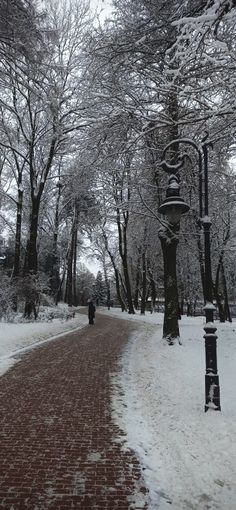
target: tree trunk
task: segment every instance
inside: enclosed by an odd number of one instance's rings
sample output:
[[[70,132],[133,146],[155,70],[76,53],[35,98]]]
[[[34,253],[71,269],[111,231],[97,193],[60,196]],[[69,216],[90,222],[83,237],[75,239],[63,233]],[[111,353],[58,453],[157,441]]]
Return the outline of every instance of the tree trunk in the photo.
[[[122,312],[126,310],[126,306],[123,299],[122,299],[120,287],[120,283],[119,272],[117,268],[113,266],[114,268],[115,275],[116,289],[117,297],[121,307]]]
[[[193,316],[192,302],[191,301],[187,301],[187,317],[192,316]]]
[[[55,304],[59,303],[58,302],[58,290],[60,286],[59,260],[58,249],[58,241],[59,219],[59,208],[61,193],[62,186],[59,181],[57,185],[58,189],[58,193],[57,197],[55,214],[54,229],[53,239],[52,260],[52,265],[50,275],[50,284],[51,292],[54,298]]]
[[[110,285],[108,276],[107,271],[105,257],[104,255],[103,264],[103,269],[105,282],[106,288],[106,296],[107,306],[109,310],[110,308],[111,296],[110,289]]]
[[[77,275],[77,242],[78,234],[77,223],[73,234],[73,274],[72,279],[73,277],[72,284],[72,290],[73,294],[72,297],[72,301],[74,306],[77,306],[77,289],[76,285]]]
[[[72,224],[71,229],[71,238],[68,252],[67,263],[67,276],[66,285],[65,300],[68,304],[68,306],[72,306],[75,301],[76,292],[75,288],[76,284],[76,260],[77,252],[76,248],[77,244],[78,217],[78,212],[75,204],[74,209],[74,215]]]
[[[57,305],[60,300],[61,302],[63,291],[63,285],[65,280],[66,270],[66,264],[63,269],[63,272],[61,277],[60,280],[56,295],[56,300],[55,304]],[[64,301],[66,302],[65,299]]]
[[[126,289],[126,296],[128,308],[128,314],[135,314],[132,297],[132,293],[131,284],[128,266],[128,256],[127,235],[127,231],[129,219],[129,211],[123,211],[122,214],[123,218],[123,222],[121,222],[121,213],[119,207],[117,207],[116,212],[116,218],[118,230],[119,244],[119,253],[121,258],[124,277],[124,281]],[[128,202],[130,198],[130,187],[128,190]],[[129,167],[130,161],[126,169],[129,174]]]
[[[67,261],[67,273],[66,284],[65,297],[65,301],[71,308],[72,304],[72,289],[73,261],[73,235],[71,238],[70,244]]]
[[[179,313],[178,292],[177,284],[176,263],[176,254],[178,242],[178,235],[179,227],[170,225],[171,233],[169,229],[162,229],[159,233],[162,248],[164,264],[164,285],[165,307],[163,330],[163,338],[167,340],[170,345],[173,345],[176,338],[179,338],[179,332],[178,317]]]
[[[167,108],[168,113],[172,122],[169,126],[168,132],[169,136],[169,141],[171,142],[176,139],[178,140],[179,136],[179,123],[178,125],[179,115],[178,96],[176,90],[172,89],[169,94]],[[178,159],[179,151],[179,144],[177,140],[176,144],[173,144],[172,149],[171,160],[171,164],[176,164]]]
[[[52,163],[55,152],[55,149],[57,141],[57,134],[55,134],[55,129],[50,145],[47,161],[39,183],[37,186],[37,172],[34,167],[35,133],[35,123],[32,127],[32,137],[29,142],[29,159],[30,163],[29,167],[31,194],[31,206],[30,227],[29,238],[27,243],[24,267],[24,276],[36,275],[38,267],[37,245],[38,227],[39,214],[40,204],[46,181],[51,168]],[[25,305],[25,316],[30,317],[33,311],[36,317],[36,302],[31,298],[27,297]],[[36,285],[34,286],[35,295],[37,293]]]
[[[24,265],[24,277],[29,277],[33,275],[36,275],[38,267],[37,244],[38,227],[39,211],[39,201],[38,197],[34,197],[36,198],[32,198],[32,209],[30,221],[29,238],[27,243],[26,250]],[[35,319],[37,315],[36,311],[37,297],[34,298],[35,293],[36,289],[33,290],[35,291],[29,294],[31,295],[26,296],[24,315],[25,318],[30,318],[33,312]]]
[[[153,276],[153,275],[150,269],[149,268],[148,273],[150,281],[151,289],[152,310],[153,312],[155,309],[156,303],[156,299],[157,295],[155,282]]]
[[[179,306],[177,280],[176,267],[176,257],[177,247],[179,240],[179,232],[180,224],[174,225],[168,224],[167,228],[162,228],[159,232],[159,237],[161,241],[164,265],[164,287],[165,307],[163,329],[163,338],[166,339],[169,345],[173,345],[176,338],[179,338],[179,327],[178,323],[179,311]],[[178,140],[179,134],[179,126],[178,122],[179,118],[179,113],[178,98],[176,90],[172,89],[169,94],[167,105],[167,111],[172,122],[169,127],[168,132],[170,142],[176,139],[176,143],[172,145],[172,151],[170,159],[170,164],[175,164],[178,162],[179,152],[179,144]]]
[[[135,314],[134,306],[133,305],[132,294],[130,278],[128,267],[128,261],[127,240],[127,225],[126,225],[122,227],[123,235],[123,250],[120,252],[122,261],[122,265],[126,290],[126,294],[128,309],[128,313],[131,314]]]
[[[14,278],[19,276],[20,270],[20,265],[21,243],[21,230],[22,220],[23,198],[23,191],[20,189],[18,189],[17,213],[16,228],[15,241],[14,262],[12,277]]]
[[[225,249],[228,241],[230,237],[230,218],[229,221],[225,234],[224,232],[223,245],[219,257],[219,259],[216,271],[215,284],[215,295],[217,302],[218,308],[219,310],[220,322],[225,322],[228,318],[231,323],[231,316],[229,307],[228,298],[227,287],[223,261]],[[221,275],[222,292],[224,297],[224,307],[220,299],[220,303],[218,304],[219,295],[220,279],[220,273]]]
[[[137,311],[139,307],[139,290],[140,272],[140,257],[138,257],[138,261],[136,271],[135,285],[134,300],[134,306]]]
[[[224,268],[223,259],[221,265],[222,281],[224,297],[224,311],[225,319],[229,321],[230,322],[232,322],[231,314],[229,305],[228,296],[227,286]]]
[[[37,244],[38,225],[39,213],[39,202],[38,198],[35,198],[32,203],[32,211],[30,221],[29,238],[27,243],[24,267],[24,274],[31,272],[36,273],[38,268]]]
[[[216,300],[218,309],[219,317],[220,322],[223,323],[225,322],[225,316],[224,309],[222,301],[222,295],[220,289],[220,275],[222,260],[222,254],[220,254],[219,260],[216,271],[216,275],[214,289],[215,298]]]
[[[130,279],[128,268],[127,255],[126,255],[122,257],[122,264],[124,276],[125,285],[127,302],[128,308],[128,313],[131,314],[135,314],[135,312],[132,299],[132,295]]]
[[[107,236],[104,230],[103,232],[103,236],[105,244],[105,247],[109,256],[114,270],[116,286],[116,291],[117,297],[121,307],[122,312],[126,310],[126,307],[121,295],[120,285],[119,272],[117,267],[116,266],[115,260],[114,257],[109,248]]]
[[[19,277],[20,271],[20,266],[21,244],[21,229],[22,221],[23,199],[23,192],[19,186],[18,190],[17,213],[16,225],[15,242],[14,259],[12,277],[12,284],[14,281],[14,279]],[[16,313],[17,309],[17,295],[15,294],[13,298],[13,309]]]
[[[204,303],[206,303],[205,283],[205,273],[204,262],[203,249],[200,236],[200,231],[198,227],[197,245],[198,249],[198,254],[200,269],[201,280],[202,286],[203,295]]]
[[[144,315],[145,313],[146,306],[147,290],[147,277],[146,258],[146,253],[143,253],[142,256],[142,288],[141,307],[141,314]]]
[[[218,309],[219,317],[220,322],[223,323],[225,322],[225,316],[224,309],[222,301],[222,296],[220,292],[215,288],[214,291],[216,301]]]

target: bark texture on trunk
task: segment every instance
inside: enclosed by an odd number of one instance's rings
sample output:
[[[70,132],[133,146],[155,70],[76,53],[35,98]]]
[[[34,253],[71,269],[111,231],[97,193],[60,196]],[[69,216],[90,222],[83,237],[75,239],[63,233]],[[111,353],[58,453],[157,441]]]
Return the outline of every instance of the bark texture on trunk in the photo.
[[[227,320],[232,323],[232,319],[229,304],[228,295],[227,284],[224,267],[223,260],[222,262],[222,267],[221,265],[222,275],[222,281],[224,297],[224,311],[226,320]]]
[[[116,265],[115,258],[110,249],[109,248],[107,235],[106,234],[104,230],[103,232],[103,236],[106,250],[109,256],[114,270],[116,287],[116,291],[117,297],[121,307],[122,312],[126,310],[126,306],[121,294],[120,282],[120,278],[119,271]]]
[[[17,213],[16,223],[15,242],[14,257],[12,277],[12,283],[14,284],[15,279],[19,278],[20,272],[20,268],[21,246],[21,230],[22,224],[23,202],[23,192],[21,189],[21,180],[17,183],[20,184],[18,190]],[[16,313],[18,304],[17,303],[17,292],[13,297],[13,309]]]
[[[139,292],[140,274],[140,255],[139,253],[137,264],[136,270],[135,283],[134,300],[134,306],[137,311],[139,307]]]
[[[104,254],[103,261],[103,269],[105,282],[106,290],[106,297],[108,309],[110,309],[111,296],[110,287],[109,277],[108,276],[106,263],[105,256]]]
[[[36,273],[38,268],[37,240],[38,229],[39,213],[39,201],[36,196],[32,202],[32,209],[30,221],[29,238],[27,243],[24,267],[24,274],[31,272]]]
[[[120,189],[120,184],[117,180],[114,187],[114,195],[115,201],[117,205],[116,210],[116,221],[118,230],[119,250],[120,257],[121,257],[125,288],[128,311],[129,314],[135,314],[133,302],[131,279],[130,277],[128,255],[128,244],[127,235],[129,220],[129,208],[125,209],[120,208],[120,203],[122,204],[124,199],[123,194],[123,188]],[[130,167],[131,163],[129,156],[127,156],[123,176],[123,183],[126,190],[125,202],[129,204],[131,197]]]
[[[178,293],[176,267],[176,256],[178,241],[179,241],[178,237],[179,227],[177,226],[170,225],[169,228],[159,230],[159,237],[160,237],[163,255],[164,267],[164,287],[165,307],[163,329],[163,337],[167,340],[170,345],[174,344],[176,338],[179,338],[179,327],[178,322],[179,310]]]
[[[12,277],[14,278],[19,276],[20,270],[20,266],[21,244],[21,227],[22,223],[23,201],[23,191],[19,189],[18,190],[17,212],[16,226],[15,241],[14,262]]]
[[[151,312],[153,312],[155,310],[157,294],[155,281],[151,269],[148,269],[148,273],[151,289]]]
[[[59,220],[59,207],[60,203],[61,193],[62,186],[59,181],[57,185],[58,193],[56,203],[55,215],[54,226],[53,240],[52,259],[52,264],[50,274],[50,287],[52,295],[56,305],[58,301],[58,292],[60,285],[60,276],[59,267],[60,263],[58,251],[58,242]]]
[[[67,272],[66,287],[65,300],[68,304],[68,306],[73,306],[76,302],[76,277],[77,247],[77,243],[78,221],[78,212],[75,206],[74,212],[74,216],[72,225],[71,230],[71,236],[68,254],[67,263]]]
[[[201,228],[198,224],[197,226],[197,240],[198,256],[200,268],[200,272],[201,278],[202,287],[203,297],[204,303],[206,303],[206,299],[205,282],[205,276],[204,257],[204,252],[201,239]]]
[[[140,311],[143,316],[145,313],[146,308],[147,290],[147,272],[146,257],[146,253],[143,253],[142,256],[142,288],[141,305],[141,309]]]
[[[33,313],[36,320],[37,316],[38,295],[36,287],[37,283],[37,279],[33,277],[36,276],[38,268],[37,240],[38,231],[39,211],[39,206],[40,202],[37,196],[32,201],[32,209],[30,221],[30,228],[28,241],[26,246],[26,250],[23,273],[25,278],[28,278],[28,281],[32,280],[32,291],[28,293],[25,300],[24,316],[29,319]]]

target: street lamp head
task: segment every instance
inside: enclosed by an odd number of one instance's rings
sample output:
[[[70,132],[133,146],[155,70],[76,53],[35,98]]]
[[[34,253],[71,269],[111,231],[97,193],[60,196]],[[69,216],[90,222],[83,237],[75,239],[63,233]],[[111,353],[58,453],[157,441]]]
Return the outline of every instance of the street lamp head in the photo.
[[[169,223],[174,225],[179,223],[182,214],[188,212],[190,208],[188,204],[179,196],[179,186],[178,177],[175,175],[171,175],[169,179],[168,188],[167,187],[166,197],[162,203],[159,208],[159,212],[167,217]]]
[[[172,224],[176,224],[180,221],[181,215],[189,211],[190,207],[184,201],[181,197],[177,196],[176,197],[172,197],[166,198],[160,206],[159,208],[159,212],[167,217],[168,221]]]

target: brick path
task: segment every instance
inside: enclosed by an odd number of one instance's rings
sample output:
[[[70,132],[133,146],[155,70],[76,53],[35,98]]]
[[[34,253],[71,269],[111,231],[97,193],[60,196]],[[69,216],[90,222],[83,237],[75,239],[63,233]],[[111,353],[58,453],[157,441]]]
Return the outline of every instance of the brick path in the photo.
[[[95,326],[90,326],[54,341],[46,343],[24,354],[19,362],[0,379],[0,510],[68,510],[75,509],[128,510],[148,507],[142,503],[147,495],[142,482],[140,466],[132,451],[124,451],[122,444],[125,435],[113,422],[110,415],[110,374],[118,370],[117,364],[130,331],[134,330],[134,326],[129,322],[98,315]]]

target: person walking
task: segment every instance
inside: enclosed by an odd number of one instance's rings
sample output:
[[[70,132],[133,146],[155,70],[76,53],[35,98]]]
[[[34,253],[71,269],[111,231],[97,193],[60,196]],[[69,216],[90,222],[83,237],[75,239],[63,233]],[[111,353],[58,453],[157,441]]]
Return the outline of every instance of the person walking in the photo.
[[[92,325],[94,324],[95,314],[96,309],[92,299],[89,301],[88,308],[88,312],[89,324]]]

